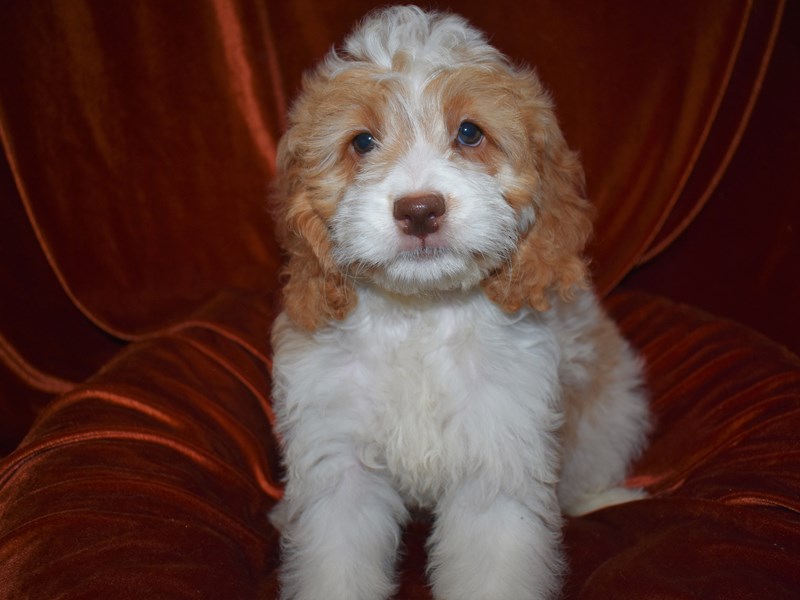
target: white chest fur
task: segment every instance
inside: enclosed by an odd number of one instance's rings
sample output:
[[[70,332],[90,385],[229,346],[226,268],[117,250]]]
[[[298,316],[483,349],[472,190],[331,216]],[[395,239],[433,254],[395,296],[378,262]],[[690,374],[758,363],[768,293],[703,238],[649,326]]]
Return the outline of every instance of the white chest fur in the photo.
[[[552,332],[535,315],[506,315],[478,292],[412,305],[370,290],[360,290],[358,308],[343,322],[314,334],[299,332],[285,319],[278,320],[273,338],[275,353],[276,406],[289,453],[296,453],[286,462],[310,465],[312,460],[330,459],[335,451],[351,455],[363,466],[388,477],[409,502],[425,506],[455,481],[492,472],[499,485],[510,486],[529,478],[548,479],[554,476],[541,465],[557,465],[557,460],[540,460],[551,448],[550,438],[558,426],[557,395],[559,350]]]

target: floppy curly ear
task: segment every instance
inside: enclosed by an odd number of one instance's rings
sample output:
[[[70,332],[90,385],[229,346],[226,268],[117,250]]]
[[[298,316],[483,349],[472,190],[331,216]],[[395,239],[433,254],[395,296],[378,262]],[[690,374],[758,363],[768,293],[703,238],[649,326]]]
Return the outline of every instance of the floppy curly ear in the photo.
[[[543,105],[531,110],[527,124],[532,134],[528,169],[531,173],[530,187],[523,192],[526,202],[533,208],[535,219],[529,230],[521,235],[516,251],[504,265],[483,282],[484,291],[492,299],[510,313],[528,305],[541,311],[549,309],[551,293],[558,293],[566,300],[571,300],[575,287],[588,287],[588,267],[583,252],[591,232],[591,206],[585,198],[583,190],[584,181],[582,168],[576,156],[567,146],[548,101],[544,97]]]
[[[346,277],[337,267],[331,257],[327,227],[323,218],[311,203],[309,193],[302,184],[301,168],[290,150],[289,134],[280,143],[278,149],[278,175],[273,193],[273,199],[277,239],[288,253],[288,260],[282,272],[284,284],[282,292],[284,309],[292,321],[306,330],[314,331],[332,320],[342,320],[355,306],[356,294]]]

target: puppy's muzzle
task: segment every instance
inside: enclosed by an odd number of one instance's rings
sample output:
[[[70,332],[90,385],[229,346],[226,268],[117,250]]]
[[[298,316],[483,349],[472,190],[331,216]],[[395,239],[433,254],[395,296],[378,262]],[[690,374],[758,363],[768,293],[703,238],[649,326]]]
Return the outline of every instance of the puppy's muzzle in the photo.
[[[427,194],[419,196],[407,196],[395,200],[393,208],[393,215],[403,233],[423,239],[427,236],[436,232],[440,228],[446,210],[445,199],[440,194]]]

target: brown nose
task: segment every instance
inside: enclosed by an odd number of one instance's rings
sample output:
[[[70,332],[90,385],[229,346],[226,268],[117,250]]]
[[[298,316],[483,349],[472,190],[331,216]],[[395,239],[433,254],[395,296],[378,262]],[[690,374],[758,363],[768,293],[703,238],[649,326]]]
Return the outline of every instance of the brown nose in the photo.
[[[393,214],[404,234],[422,238],[437,231],[441,224],[442,218],[445,212],[445,200],[440,194],[429,194],[427,195],[402,197],[394,201]]]

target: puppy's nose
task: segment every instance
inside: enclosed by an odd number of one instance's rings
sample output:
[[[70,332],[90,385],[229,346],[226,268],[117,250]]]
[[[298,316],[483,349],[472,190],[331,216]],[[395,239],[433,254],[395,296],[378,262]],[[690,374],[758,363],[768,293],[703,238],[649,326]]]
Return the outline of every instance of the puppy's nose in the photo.
[[[401,231],[406,234],[422,238],[437,231],[441,224],[442,219],[445,213],[445,200],[440,194],[427,194],[425,195],[403,197],[395,200],[393,210],[394,218],[398,221]]]

